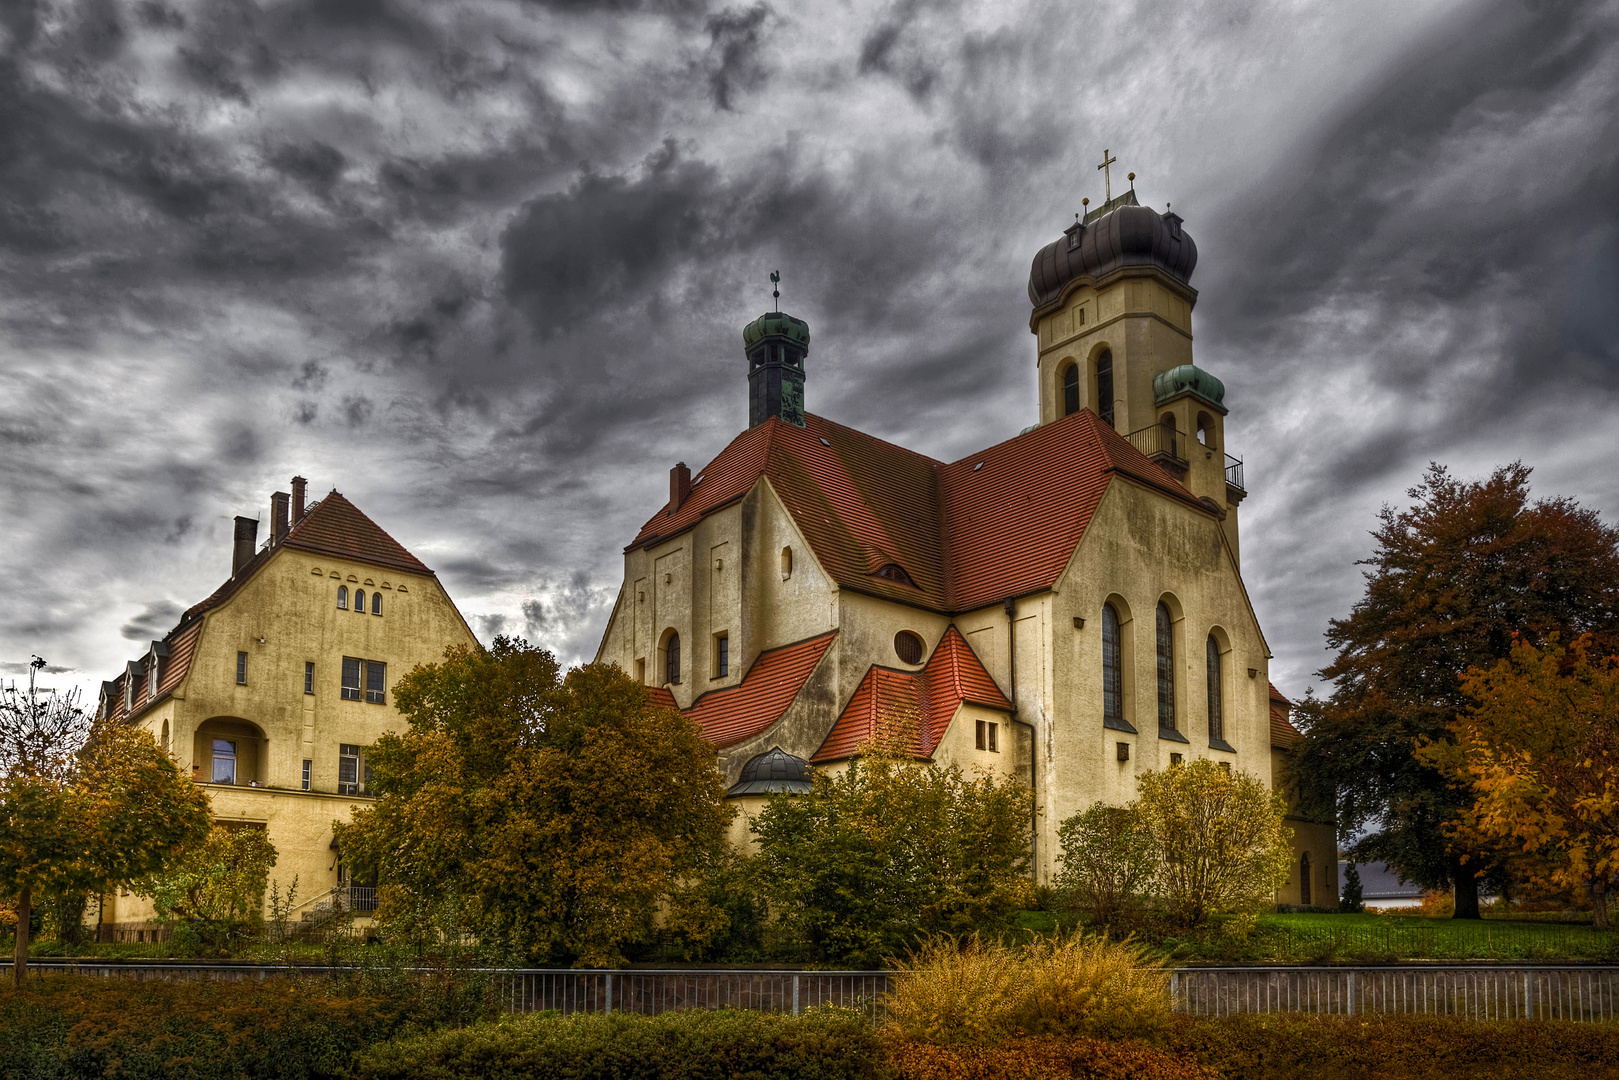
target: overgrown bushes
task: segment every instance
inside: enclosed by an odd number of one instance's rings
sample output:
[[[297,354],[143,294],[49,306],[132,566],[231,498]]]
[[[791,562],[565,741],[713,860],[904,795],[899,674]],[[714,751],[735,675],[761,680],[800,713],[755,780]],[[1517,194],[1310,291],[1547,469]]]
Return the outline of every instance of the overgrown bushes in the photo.
[[[935,941],[911,957],[911,973],[899,981],[885,1000],[891,1032],[910,1041],[943,1045],[989,1045],[1020,1036],[1056,1036],[1112,1039],[1153,1038],[1161,1036],[1171,1018],[1167,974],[1131,944],[1075,935],[1062,941],[1038,940],[1021,949],[971,939],[960,945],[947,939]]]
[[[545,1014],[509,1018],[498,1023],[432,1033],[372,1047],[358,1057],[356,1080],[695,1080],[727,1080],[732,1077],[766,1080],[854,1080],[880,1074],[882,1049],[875,1031],[858,1012],[818,1008],[798,1017],[754,1012],[673,1012],[650,1018],[623,1014],[562,1017]]]
[[[355,1048],[391,1037],[410,1018],[406,1002],[341,994],[322,982],[273,979],[242,981],[142,981],[45,975],[31,980],[25,991],[0,994],[0,1076],[30,1080],[78,1080],[85,1077],[115,1077],[122,1080],[304,1080],[343,1076]]]

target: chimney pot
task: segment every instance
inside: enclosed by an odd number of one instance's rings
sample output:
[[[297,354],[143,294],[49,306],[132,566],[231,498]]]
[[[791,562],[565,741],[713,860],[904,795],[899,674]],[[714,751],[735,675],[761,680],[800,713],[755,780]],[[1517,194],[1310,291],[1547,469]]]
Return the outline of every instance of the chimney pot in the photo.
[[[273,542],[279,544],[289,530],[289,516],[290,494],[282,492],[272,493],[271,502],[271,525]]]
[[[259,523],[257,519],[238,515],[235,519],[232,570],[233,577],[254,557],[257,545],[256,536]]]
[[[291,481],[292,507],[292,519],[293,523],[300,521],[306,513],[306,501],[307,483],[306,479],[300,476],[294,476]]]
[[[670,471],[670,498],[669,513],[673,514],[678,510],[690,493],[692,487],[690,470],[684,462],[678,462]]]

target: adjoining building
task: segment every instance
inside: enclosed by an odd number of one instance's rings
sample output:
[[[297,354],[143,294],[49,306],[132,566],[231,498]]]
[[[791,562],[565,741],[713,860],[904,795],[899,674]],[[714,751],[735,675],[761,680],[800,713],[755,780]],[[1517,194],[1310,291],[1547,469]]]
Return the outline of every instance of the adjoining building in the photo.
[[[1035,873],[1051,879],[1059,823],[1095,801],[1128,802],[1141,772],[1203,757],[1274,783],[1270,654],[1239,573],[1238,507],[1247,492],[1242,461],[1227,452],[1223,384],[1192,362],[1195,247],[1179,216],[1138,205],[1133,189],[1085,216],[1035,256],[1028,281],[1039,393],[1038,422],[1019,436],[953,462],[940,462],[804,410],[809,326],[778,310],[743,329],[750,426],[695,475],[681,462],[670,471],[670,495],[624,550],[624,581],[597,657],[617,663],[701,725],[742,808],[751,814],[769,792],[806,784],[809,766],[839,769],[879,727],[904,722],[917,758],[1025,777],[1035,791]],[[1331,844],[1309,858],[1335,870]]]
[[[266,829],[279,857],[271,876],[285,887],[296,875],[301,906],[338,901],[364,912],[375,904],[371,888],[354,881],[333,842],[333,821],[348,819],[353,806],[367,797],[366,747],[404,724],[393,706],[391,683],[418,665],[439,661],[449,645],[476,646],[476,639],[432,571],[337,491],[306,507],[304,479],[293,478],[290,491],[272,495],[269,538],[259,546],[257,518],[236,517],[231,577],[210,596],[185,612],[175,628],[101,688],[99,714],[146,728],[207,793],[216,822]],[[102,898],[100,936],[105,940],[144,940],[157,931],[149,901],[123,892]]]
[[[1271,684],[1269,688],[1271,732],[1271,786],[1288,792],[1290,811],[1285,821],[1293,831],[1291,877],[1278,893],[1277,902],[1283,904],[1336,909],[1339,902],[1339,865],[1336,842],[1336,823],[1331,820],[1318,820],[1303,816],[1293,792],[1287,790],[1287,754],[1302,736],[1290,720],[1291,702]]]

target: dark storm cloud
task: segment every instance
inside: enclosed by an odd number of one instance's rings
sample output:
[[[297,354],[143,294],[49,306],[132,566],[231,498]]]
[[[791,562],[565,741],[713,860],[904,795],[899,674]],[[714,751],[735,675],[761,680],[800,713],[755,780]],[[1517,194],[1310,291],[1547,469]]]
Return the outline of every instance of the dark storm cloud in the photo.
[[[710,17],[705,25],[711,39],[709,83],[716,108],[732,110],[733,98],[739,93],[758,89],[766,81],[767,71],[759,56],[764,28],[773,15],[772,9],[761,2],[747,8],[731,8]]]
[[[160,639],[175,625],[185,609],[173,601],[164,600],[148,603],[143,610],[120,628],[120,636],[128,640],[143,642]]]

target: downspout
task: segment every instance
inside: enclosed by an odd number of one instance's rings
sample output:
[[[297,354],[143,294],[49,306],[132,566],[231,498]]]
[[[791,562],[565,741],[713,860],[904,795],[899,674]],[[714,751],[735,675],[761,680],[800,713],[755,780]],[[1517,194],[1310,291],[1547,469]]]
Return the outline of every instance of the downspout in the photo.
[[[1031,878],[1038,884],[1038,799],[1036,795],[1037,769],[1036,764],[1037,736],[1033,725],[1020,719],[1017,698],[1015,627],[1016,597],[1008,596],[1003,602],[1008,621],[1009,659],[1009,696],[1012,707],[1009,719],[1028,730],[1030,738],[1031,840]]]

